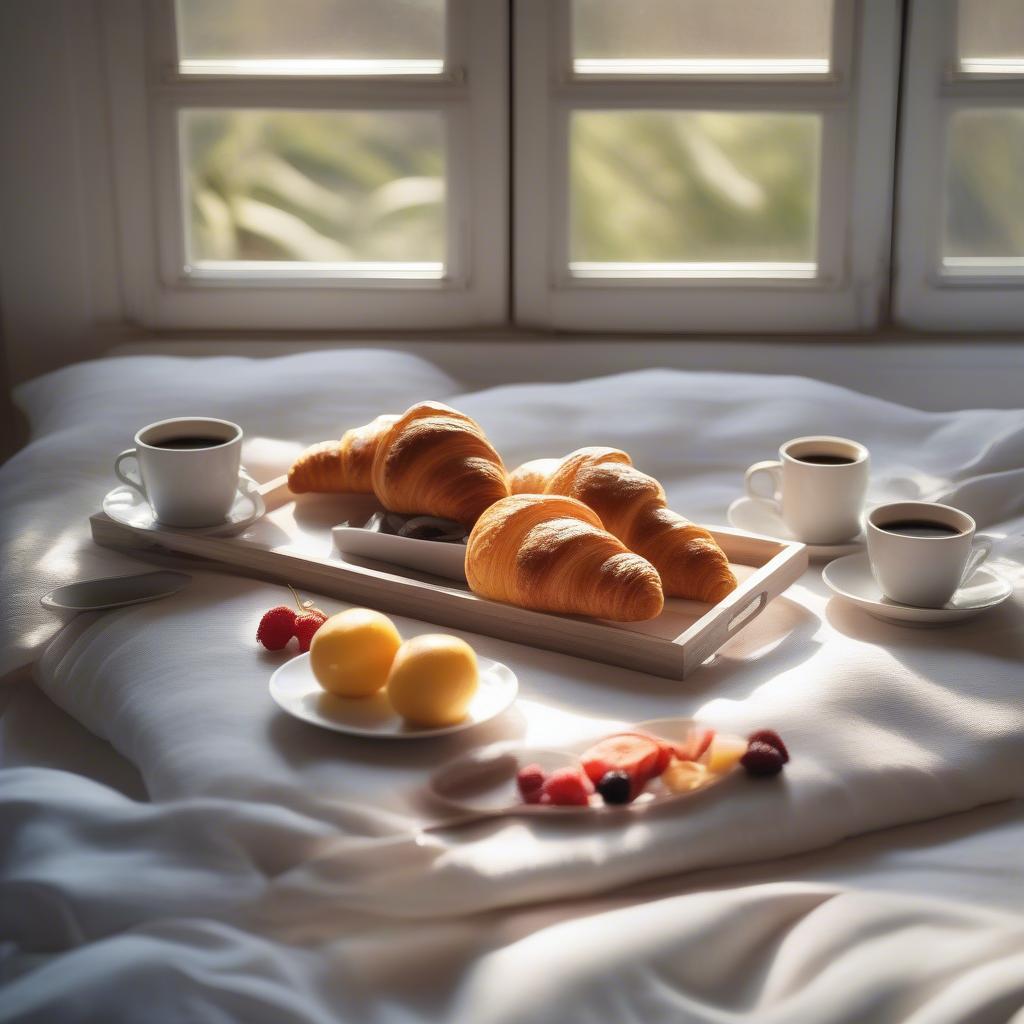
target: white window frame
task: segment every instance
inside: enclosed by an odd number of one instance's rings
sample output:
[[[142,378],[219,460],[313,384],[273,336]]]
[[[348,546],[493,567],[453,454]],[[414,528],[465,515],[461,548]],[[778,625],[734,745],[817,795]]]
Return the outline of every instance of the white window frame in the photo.
[[[602,79],[572,74],[570,0],[517,0],[514,33],[515,132],[514,157],[515,318],[531,327],[590,330],[703,331],[870,330],[883,319],[888,303],[895,124],[900,47],[900,5],[889,0],[835,0],[833,63],[828,75],[758,75],[735,79],[691,76]],[[717,277],[688,270],[664,276],[623,279],[574,275],[569,270],[568,111],[579,108],[610,109],[648,108],[813,111],[823,113],[817,273],[813,279]]]
[[[895,313],[897,321],[909,327],[932,330],[1019,330],[1024,322],[1024,268],[944,267],[942,253],[945,218],[947,129],[952,115],[958,110],[977,107],[1024,106],[1024,75],[965,74],[958,71],[957,0],[910,0],[906,66],[902,101],[895,283]]]
[[[102,0],[124,302],[129,318],[145,326],[160,328],[427,328],[491,325],[506,321],[508,313],[508,21],[505,0],[448,0],[446,65],[443,74],[257,76],[180,74],[175,43],[173,0]],[[185,107],[441,110],[446,119],[447,247],[444,275],[425,277],[390,268],[381,276],[329,267],[194,271],[187,269],[184,207],[182,203],[177,109]]]

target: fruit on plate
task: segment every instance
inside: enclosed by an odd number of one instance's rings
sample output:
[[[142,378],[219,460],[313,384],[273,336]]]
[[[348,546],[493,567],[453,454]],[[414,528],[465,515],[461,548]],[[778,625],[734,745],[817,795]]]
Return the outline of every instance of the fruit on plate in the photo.
[[[643,731],[618,733],[602,739],[583,753],[581,760],[585,773],[593,784],[599,785],[606,775],[613,772],[625,774],[631,782],[631,799],[635,799],[650,780],[660,775],[665,769],[673,755],[673,746]]]
[[[778,775],[789,758],[788,750],[778,734],[771,730],[761,730],[752,734],[748,739],[747,751],[740,757],[740,762],[749,775],[759,777]]]
[[[594,789],[588,776],[577,767],[565,767],[552,772],[546,778],[542,786],[540,802],[563,806],[587,806]]]
[[[621,805],[631,802],[634,797],[632,780],[626,772],[616,770],[605,773],[595,787],[605,803],[611,805]]]
[[[256,637],[258,643],[268,650],[275,651],[281,650],[288,644],[295,632],[296,613],[287,606],[281,605],[267,611],[262,617],[258,626]]]
[[[517,773],[516,780],[517,788],[524,803],[532,804],[541,803],[542,790],[546,777],[543,769],[539,764],[532,763],[521,768]]]
[[[459,638],[442,634],[425,634],[406,641],[397,651],[387,681],[387,694],[395,711],[412,724],[436,728],[456,724],[464,718],[478,686],[478,669],[476,655],[471,646]]]
[[[370,697],[384,687],[402,641],[397,629],[388,617],[374,610],[363,608],[352,608],[332,616],[320,625],[313,636],[309,651],[311,668],[320,685],[329,692],[341,697]]]
[[[704,764],[696,761],[674,758],[659,778],[668,791],[674,794],[689,792],[698,788],[707,781],[708,771]]]
[[[720,734],[715,736],[710,744],[707,752],[706,763],[708,771],[714,774],[724,774],[733,768],[746,752],[749,743],[741,737]]]

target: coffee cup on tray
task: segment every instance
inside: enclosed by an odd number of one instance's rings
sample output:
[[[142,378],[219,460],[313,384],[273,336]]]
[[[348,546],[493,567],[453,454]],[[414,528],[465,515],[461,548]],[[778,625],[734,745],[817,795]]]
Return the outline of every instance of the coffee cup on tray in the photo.
[[[136,491],[149,503],[157,520],[167,526],[196,528],[216,525],[225,521],[235,502],[239,487],[252,483],[241,470],[240,462],[243,431],[237,424],[225,420],[202,417],[182,417],[159,421],[142,428],[135,435],[135,446],[120,453],[115,460],[115,473],[122,482]],[[130,459],[136,462],[139,476],[128,475],[121,466]]]
[[[885,597],[898,603],[917,607],[936,608],[944,606],[990,554],[993,543],[988,537],[975,537],[976,523],[970,515],[950,506],[920,501],[886,503],[873,509],[867,519],[867,547],[873,575]]]
[[[779,515],[793,537],[806,543],[818,545],[840,544],[857,536],[861,529],[861,517],[869,478],[869,454],[867,448],[855,441],[835,436],[820,435],[795,438],[784,443],[779,450],[779,459],[755,463],[745,473],[745,487],[748,497],[765,505]]]

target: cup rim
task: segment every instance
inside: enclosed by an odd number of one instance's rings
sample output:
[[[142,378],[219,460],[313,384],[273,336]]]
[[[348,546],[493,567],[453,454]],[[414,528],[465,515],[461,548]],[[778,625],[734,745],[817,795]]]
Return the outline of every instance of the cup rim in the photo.
[[[205,416],[175,416],[151,423],[139,429],[136,433],[134,439],[136,445],[145,449],[165,453],[187,454],[197,451],[214,451],[239,442],[243,435],[242,428],[236,423],[220,418]],[[143,440],[143,435],[152,430],[172,423],[206,423],[230,427],[233,431],[233,436],[218,444],[198,449],[171,449],[161,447],[157,444],[151,444]]]
[[[967,536],[971,536],[977,531],[977,525],[972,516],[960,509],[937,502],[917,501],[900,501],[884,503],[872,509],[865,518],[868,530],[891,537],[898,535],[901,541],[930,542],[952,541]],[[893,534],[877,523],[875,518],[879,513],[892,515],[891,521],[895,522],[902,518],[918,518],[924,520],[931,518],[938,522],[948,526],[954,525],[945,519],[935,519],[934,514],[937,510],[967,524],[961,526],[956,534],[930,537],[919,537]]]
[[[805,466],[814,465],[815,469],[828,470],[843,470],[866,462],[869,457],[868,449],[863,444],[852,439],[833,435],[809,435],[789,439],[779,447],[779,455],[783,461]],[[807,463],[795,456],[790,454],[789,450],[792,446],[809,442],[821,442],[846,445],[855,450],[857,454],[850,463],[834,464],[813,464]]]

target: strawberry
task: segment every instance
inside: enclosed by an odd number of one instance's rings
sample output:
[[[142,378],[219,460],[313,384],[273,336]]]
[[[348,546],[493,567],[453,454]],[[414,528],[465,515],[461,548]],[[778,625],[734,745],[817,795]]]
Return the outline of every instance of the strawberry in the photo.
[[[540,803],[542,788],[546,778],[544,771],[539,764],[529,764],[519,770],[516,777],[517,788],[524,802],[530,804]]]
[[[750,743],[746,752],[739,761],[751,776],[772,776],[781,772],[786,759],[780,750],[758,739]]]
[[[316,610],[308,610],[294,618],[294,635],[298,638],[300,651],[305,653],[309,650],[314,635],[320,627],[326,620],[327,616],[322,611]]]
[[[261,619],[257,631],[256,640],[268,650],[275,651],[283,649],[295,633],[297,615],[287,606],[280,605],[266,612]]]
[[[775,730],[766,729],[756,731],[748,737],[748,743],[759,742],[765,743],[778,751],[782,757],[783,763],[788,762],[789,758],[788,750],[778,734]]]
[[[546,777],[541,790],[541,801],[556,805],[571,806],[584,806],[588,804],[590,795],[593,791],[593,787],[585,774],[578,769],[569,767],[556,770]]]

